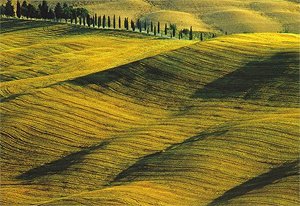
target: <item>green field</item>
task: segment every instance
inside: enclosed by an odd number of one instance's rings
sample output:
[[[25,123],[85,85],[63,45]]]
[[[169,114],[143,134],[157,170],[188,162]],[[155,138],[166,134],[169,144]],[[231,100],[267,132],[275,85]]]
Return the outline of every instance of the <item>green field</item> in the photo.
[[[299,52],[300,35],[296,34],[264,33],[227,35],[203,42],[163,39],[126,31],[98,30],[48,22],[1,19],[1,26],[1,128],[1,205],[206,205],[299,205]]]

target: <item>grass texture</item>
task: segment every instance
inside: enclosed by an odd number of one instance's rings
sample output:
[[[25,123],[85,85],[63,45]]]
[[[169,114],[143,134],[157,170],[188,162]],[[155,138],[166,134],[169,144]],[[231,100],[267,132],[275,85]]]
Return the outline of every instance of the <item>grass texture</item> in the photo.
[[[210,31],[217,32],[221,31],[230,33],[275,32],[285,32],[300,33],[300,8],[299,1],[277,0],[263,0],[259,1],[255,0],[213,0],[191,0],[187,1],[179,0],[96,0],[89,1],[77,0],[65,0],[70,4],[87,8],[91,13],[95,12],[102,15],[129,17],[130,19],[145,18],[155,21],[159,20],[163,25],[166,23],[176,23],[179,29],[184,28],[189,28],[192,26],[199,31]],[[59,0],[48,0],[53,6]],[[33,0],[32,2],[38,4],[41,0]]]
[[[164,40],[127,32],[90,30],[59,24],[49,24],[46,28],[44,22],[2,20],[1,39],[1,96],[1,205],[189,205],[299,205],[299,146],[299,95],[298,91],[299,85],[299,35],[270,33],[229,35],[203,42]]]

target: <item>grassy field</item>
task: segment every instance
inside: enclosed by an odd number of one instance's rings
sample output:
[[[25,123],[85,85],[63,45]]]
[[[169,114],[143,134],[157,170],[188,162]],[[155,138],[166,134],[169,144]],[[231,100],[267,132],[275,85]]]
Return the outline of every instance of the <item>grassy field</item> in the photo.
[[[62,24],[11,20],[1,20],[1,96],[1,205],[220,205],[299,205],[299,112],[299,35],[271,33],[230,35],[203,42],[183,41],[153,38],[149,36],[119,31],[85,29]]]
[[[1,42],[0,44],[2,49],[0,59],[2,68],[6,68],[1,73],[1,85],[2,89],[1,94],[4,97],[14,94],[16,95],[34,89],[40,88],[66,80],[87,74],[97,72],[140,59],[155,55],[164,51],[172,50],[193,43],[189,41],[167,41],[146,35],[142,35],[124,31],[98,30],[83,29],[79,27],[71,27],[67,25],[40,21],[39,22],[27,21],[3,20],[1,23]]]
[[[150,0],[153,4],[161,9],[166,9],[182,11],[190,13],[196,16],[197,18],[206,23],[216,30],[222,30],[231,33],[256,32],[263,32],[286,31],[299,33],[299,15],[299,4],[294,2],[282,0],[275,1],[269,0],[258,1],[252,0],[239,0],[235,1],[227,0],[219,0],[215,1],[205,0],[198,0],[184,1],[178,0],[170,1],[166,0],[154,1]]]
[[[179,0],[96,0],[89,1],[79,0],[66,0],[65,2],[78,6],[82,6],[88,9],[91,13],[95,12],[102,15],[114,15],[136,19],[140,17],[149,18],[155,21],[159,19],[162,24],[167,23],[176,23],[179,28],[188,28],[193,25],[196,30],[204,31],[208,30],[216,32],[222,31],[230,33],[275,32],[287,32],[300,33],[300,8],[299,1],[277,0],[264,0],[260,1],[254,0],[213,0],[191,0],[187,1]],[[55,0],[47,0],[53,5],[59,1]],[[32,0],[32,2],[40,3],[40,0]]]

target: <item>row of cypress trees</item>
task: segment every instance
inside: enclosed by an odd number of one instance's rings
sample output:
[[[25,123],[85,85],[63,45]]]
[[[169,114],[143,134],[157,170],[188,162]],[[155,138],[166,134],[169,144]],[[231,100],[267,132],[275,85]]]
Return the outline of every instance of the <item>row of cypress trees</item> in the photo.
[[[43,0],[41,4],[39,4],[37,8],[32,4],[28,3],[24,0],[21,5],[20,1],[17,1],[17,5],[16,14],[18,18],[24,17],[28,18],[47,19],[56,21],[60,21],[64,18],[65,22],[71,21],[69,22],[90,27],[122,29],[122,21],[120,15],[117,20],[115,14],[111,20],[110,16],[102,15],[104,16],[99,16],[95,13],[92,17],[89,13],[85,8],[74,8],[66,3],[62,5],[58,2],[53,9],[49,7],[47,1]],[[164,30],[161,30],[161,25],[159,21],[155,24],[151,21],[137,19],[139,20],[135,21],[131,20],[129,25],[129,19],[124,17],[123,27],[125,30],[129,30],[150,33],[150,32],[155,35],[170,35],[171,38],[176,36],[177,29],[176,24],[164,25]],[[15,16],[14,7],[12,4],[11,0],[7,0],[6,4],[1,6],[1,15],[11,16]],[[193,39],[193,32],[192,27],[188,30],[189,29],[180,30],[178,34],[178,38],[182,39],[184,34],[186,36],[191,40]]]
[[[169,33],[171,37],[175,37],[177,28],[175,24],[170,24],[169,28],[167,22],[163,31],[161,29],[161,25],[158,21],[156,25],[151,21],[144,20],[144,21],[138,19],[137,22],[131,20],[129,24],[129,18],[127,17],[128,18],[124,18],[123,27],[125,30],[129,30],[143,32],[143,31],[149,34],[150,32],[156,35],[163,34],[167,36]],[[122,21],[120,16],[119,15],[118,20],[115,15],[111,18],[112,17],[104,15],[99,17],[96,13],[92,18],[89,14],[87,16],[83,18],[79,17],[79,24],[82,25],[90,27],[106,28],[121,29],[122,29]],[[192,26],[190,31],[189,32],[192,40]],[[182,33],[179,37],[183,37]],[[71,21],[72,23],[72,18]]]
[[[0,9],[0,13],[1,15],[12,16],[12,17],[16,15],[19,18],[24,17],[28,18],[47,19],[52,20],[61,21],[61,19],[65,19],[66,23],[69,19],[75,19],[79,16],[83,17],[88,15],[88,11],[84,8],[74,8],[66,3],[62,5],[58,2],[55,7],[54,9],[50,8],[47,2],[48,1],[43,0],[42,3],[39,4],[37,8],[33,5],[29,3],[28,3],[24,0],[21,5],[20,1],[17,1],[17,5],[16,12],[14,11],[14,7],[11,0],[7,0],[7,1],[5,5],[1,5]]]

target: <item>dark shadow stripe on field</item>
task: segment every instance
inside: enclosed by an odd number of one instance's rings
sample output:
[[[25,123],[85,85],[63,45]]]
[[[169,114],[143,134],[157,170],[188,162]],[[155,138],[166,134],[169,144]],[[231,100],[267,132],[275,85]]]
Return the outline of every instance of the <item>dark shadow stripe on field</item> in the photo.
[[[120,82],[124,86],[129,86],[135,82],[141,75],[145,79],[147,79],[149,83],[152,81],[166,81],[169,79],[175,78],[175,75],[171,72],[165,71],[154,66],[147,64],[147,61],[152,60],[150,59],[156,57],[149,57],[144,59],[133,62],[117,67],[103,71],[95,73],[68,81],[69,83],[80,86],[95,85],[100,86],[105,88],[109,87],[109,83]],[[147,87],[147,84],[144,84],[144,87]]]
[[[32,169],[16,177],[17,179],[26,180],[31,180],[48,175],[56,174],[62,172],[66,170],[70,167],[75,164],[77,164],[83,161],[85,156],[91,153],[96,150],[100,149],[104,149],[109,142],[102,142],[99,144],[88,147],[85,148],[77,152],[72,153],[66,156],[59,159]]]
[[[271,184],[275,183],[275,182],[280,180],[283,178],[290,176],[294,176],[299,174],[299,160],[295,160],[297,161],[290,162],[283,164],[280,166],[272,169],[266,173],[262,174],[251,179],[227,191],[221,196],[217,198],[207,205],[209,206],[213,206],[221,204],[225,204],[230,200],[235,198],[246,194],[251,191],[259,189]]]
[[[46,21],[22,20],[14,19],[1,19],[0,22],[1,26],[0,33],[1,34],[12,32],[22,31],[23,30],[27,30],[35,28],[39,28],[51,26],[56,24],[58,23]]]
[[[267,59],[250,62],[243,67],[209,83],[195,93],[192,97],[197,98],[209,99],[212,98],[235,98],[239,97],[245,99],[260,99],[262,95],[262,91],[266,92],[272,90],[276,91],[276,95],[289,91],[290,94],[297,95],[299,86],[299,71],[298,67],[299,61],[299,52],[280,52]],[[275,98],[270,96],[270,99]]]
[[[165,149],[165,150],[150,154],[141,158],[129,167],[121,172],[115,177],[113,181],[108,184],[118,183],[117,182],[131,181],[135,178],[134,173],[137,172],[147,171],[153,168],[153,163],[151,165],[151,160],[158,158],[160,158],[165,159],[164,154],[169,151],[173,150],[186,144],[187,144],[203,140],[208,138],[213,137],[221,136],[227,133],[229,131],[226,129],[222,129],[215,131],[203,132],[198,135],[191,137],[180,143],[177,143],[170,146]],[[159,165],[154,165],[154,166],[158,166]]]
[[[10,102],[10,101],[14,100],[19,97],[29,94],[30,93],[24,93],[22,94],[13,94],[7,97],[0,97],[0,103]]]

